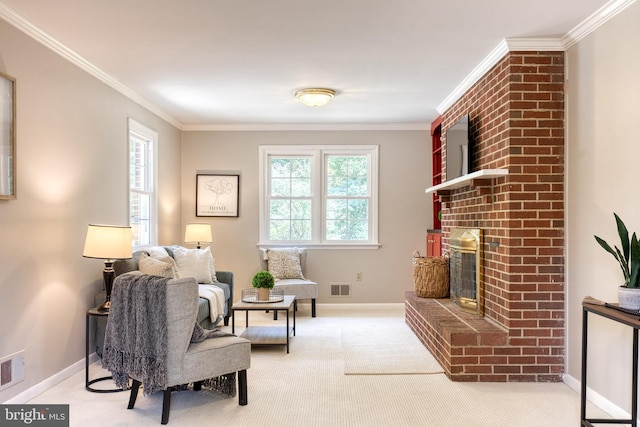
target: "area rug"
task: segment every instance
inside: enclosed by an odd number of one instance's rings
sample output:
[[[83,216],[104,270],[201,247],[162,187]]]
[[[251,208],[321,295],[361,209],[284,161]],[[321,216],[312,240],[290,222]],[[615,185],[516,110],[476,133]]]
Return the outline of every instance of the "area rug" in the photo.
[[[376,321],[345,326],[341,328],[341,341],[345,375],[395,375],[436,374],[445,372],[441,366],[403,321],[382,319],[376,323]]]

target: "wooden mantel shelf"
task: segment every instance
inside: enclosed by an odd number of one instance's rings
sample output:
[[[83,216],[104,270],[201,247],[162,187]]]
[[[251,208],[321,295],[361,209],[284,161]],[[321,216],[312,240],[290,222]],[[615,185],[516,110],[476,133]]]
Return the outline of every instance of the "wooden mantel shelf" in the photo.
[[[472,181],[480,179],[490,179],[503,177],[508,175],[508,169],[487,169],[474,172],[428,188],[425,191],[425,193],[436,193],[442,190],[452,190],[471,185]]]

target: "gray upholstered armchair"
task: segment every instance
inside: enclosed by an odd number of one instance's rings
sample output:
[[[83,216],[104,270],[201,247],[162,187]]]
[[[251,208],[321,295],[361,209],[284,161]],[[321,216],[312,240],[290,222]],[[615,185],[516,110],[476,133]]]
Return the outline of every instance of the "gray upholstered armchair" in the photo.
[[[166,367],[166,388],[164,392],[162,416],[162,425],[168,422],[172,389],[179,385],[194,383],[194,389],[199,390],[203,380],[211,379],[230,374],[232,388],[235,390],[235,373],[237,373],[237,392],[240,405],[247,405],[247,387],[246,370],[250,367],[251,345],[249,341],[235,336],[222,336],[206,339],[199,342],[192,342],[198,309],[198,283],[192,278],[166,280],[166,363],[162,364]],[[128,406],[128,410],[134,407],[140,385],[144,381],[135,373],[128,373],[133,382]],[[147,299],[136,298],[135,304],[146,303]],[[110,350],[105,339],[105,353]],[[127,310],[135,311],[130,303]],[[112,309],[117,302],[112,298]],[[115,279],[120,281],[124,275]],[[143,375],[149,375],[146,370]],[[141,339],[135,338],[138,343]]]
[[[316,299],[318,295],[318,283],[310,280],[305,276],[305,272],[307,252],[306,248],[278,248],[274,249],[260,249],[259,254],[262,270],[270,271],[274,275],[276,288],[283,289],[285,295],[295,295],[294,308],[297,311],[297,300],[311,299],[311,303],[312,317],[316,317]],[[274,312],[274,319],[277,319],[277,312]],[[273,264],[280,264],[277,266]]]

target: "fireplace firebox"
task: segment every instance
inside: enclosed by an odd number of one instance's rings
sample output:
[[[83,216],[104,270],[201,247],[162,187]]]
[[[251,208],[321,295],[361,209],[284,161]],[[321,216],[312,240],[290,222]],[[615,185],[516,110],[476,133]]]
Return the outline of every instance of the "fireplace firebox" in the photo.
[[[451,300],[463,310],[480,316],[484,315],[483,287],[481,280],[481,230],[469,228],[451,228],[449,240],[450,260],[450,288]]]

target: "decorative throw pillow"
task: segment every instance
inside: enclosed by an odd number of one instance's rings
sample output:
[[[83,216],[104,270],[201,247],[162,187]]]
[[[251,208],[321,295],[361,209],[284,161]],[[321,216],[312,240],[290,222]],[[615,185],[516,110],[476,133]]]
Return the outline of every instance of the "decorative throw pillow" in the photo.
[[[171,256],[167,255],[157,258],[152,255],[152,258],[166,263],[170,265],[171,265],[172,269],[173,269],[175,278],[181,278],[180,272],[175,260]]]
[[[152,258],[156,259],[160,259],[169,255],[165,248],[161,246],[154,246],[143,249],[146,253],[147,251],[151,257]]]
[[[139,271],[144,274],[164,277],[171,278],[175,278],[175,272],[171,264],[152,258],[144,252],[140,257],[139,262]]]
[[[161,246],[153,246],[144,249],[144,252],[147,252],[151,258],[170,264],[174,270],[174,274],[175,278],[181,278],[178,267],[175,261],[165,248]]]
[[[173,250],[174,257],[181,277],[194,277],[198,283],[211,283],[213,280],[211,270],[213,263],[213,259],[209,247],[202,249],[189,249],[182,247],[175,247]]]
[[[267,249],[268,270],[273,275],[275,280],[290,279],[305,279],[302,272],[300,262],[300,254],[298,248],[281,248],[279,249]]]

